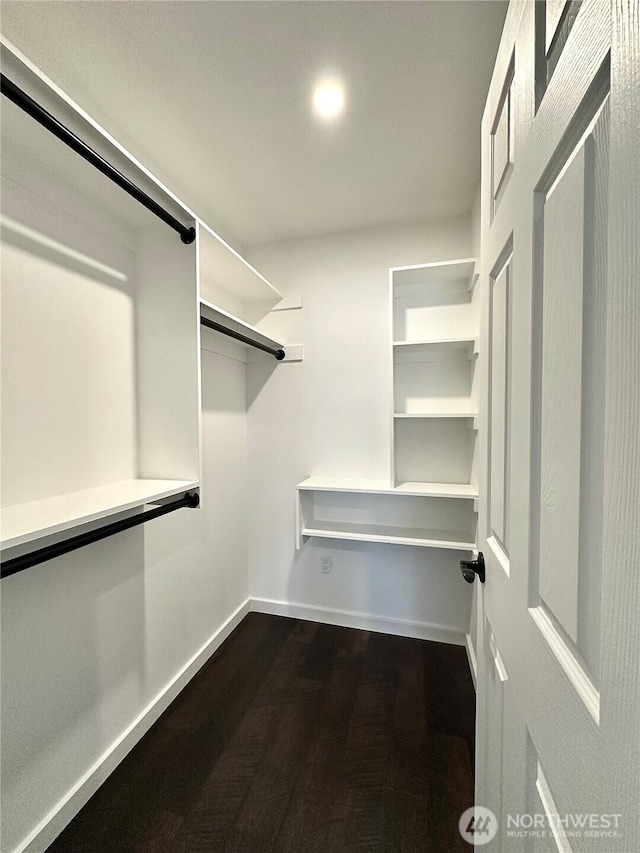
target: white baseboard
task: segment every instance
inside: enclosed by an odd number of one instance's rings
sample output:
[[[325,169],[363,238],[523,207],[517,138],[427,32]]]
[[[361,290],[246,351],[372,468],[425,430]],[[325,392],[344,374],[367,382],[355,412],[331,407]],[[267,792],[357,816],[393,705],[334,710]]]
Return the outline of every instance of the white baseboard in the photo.
[[[401,620],[355,612],[345,611],[260,598],[251,598],[251,611],[274,615],[281,615],[304,620],[401,636],[428,640],[465,646],[465,635],[463,631],[439,625],[407,620]]]
[[[470,634],[465,634],[465,646],[474,687],[477,693],[477,660],[474,645]]]
[[[247,599],[217,630],[122,734],[56,805],[20,845],[12,853],[43,853],[148,730],[197,672],[251,610],[251,600]]]

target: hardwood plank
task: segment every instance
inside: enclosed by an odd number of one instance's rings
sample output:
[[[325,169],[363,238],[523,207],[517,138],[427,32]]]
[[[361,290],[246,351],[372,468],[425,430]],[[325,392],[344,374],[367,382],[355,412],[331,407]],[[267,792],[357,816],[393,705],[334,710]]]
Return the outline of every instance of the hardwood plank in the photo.
[[[425,672],[427,721],[429,730],[467,739],[470,750],[470,759],[473,765],[474,757],[475,707],[475,693],[469,675],[468,661],[464,647],[431,642],[422,645]]]
[[[324,850],[332,819],[331,814],[337,797],[350,721],[355,703],[364,655],[369,638],[368,632],[353,632],[346,629],[334,628],[331,633],[321,632],[328,644],[334,645],[331,670],[323,694],[309,746],[276,843],[277,849],[283,853],[297,853],[301,850],[311,853]]]
[[[354,708],[350,723],[338,793],[328,840],[328,849],[337,853],[346,849],[353,853],[360,851],[372,853],[381,849],[382,823],[382,808],[387,751],[389,747],[393,687],[395,679],[393,651],[394,636],[371,633],[362,669]]]
[[[268,678],[263,680],[241,725],[230,739],[202,789],[172,849],[194,853],[226,845],[235,837],[260,835],[266,843],[276,835],[290,796],[291,765],[296,763],[299,740],[304,742],[305,728],[309,726],[311,708],[320,693],[314,683],[296,676],[307,657],[317,628],[315,624],[273,617],[287,626],[289,633],[270,669]]]
[[[468,853],[469,847],[459,834],[458,821],[462,813],[474,803],[474,792],[468,743],[465,739],[432,731],[427,746],[428,760],[431,767],[429,793],[429,848],[424,848],[451,853]]]
[[[428,736],[425,672],[422,662],[422,641],[397,637],[394,646],[396,680],[393,701],[393,714],[391,722],[391,736],[385,772],[385,786],[421,797],[428,797],[430,770],[425,742]]]
[[[383,795],[383,832],[381,842],[381,850],[385,853],[423,853],[437,848],[432,847],[429,832],[429,810],[424,800],[420,797],[390,788],[385,788]]]

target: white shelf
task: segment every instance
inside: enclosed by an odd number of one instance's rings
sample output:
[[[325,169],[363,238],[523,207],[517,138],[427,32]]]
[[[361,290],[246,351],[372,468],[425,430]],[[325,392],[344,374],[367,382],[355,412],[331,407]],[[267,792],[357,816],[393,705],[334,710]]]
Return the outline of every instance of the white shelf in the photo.
[[[234,315],[201,298],[200,303],[200,312],[201,316],[211,320],[267,346],[277,349],[284,349],[285,345],[281,342],[270,337],[260,330]],[[237,343],[242,346],[250,346],[239,341]]]
[[[465,282],[466,289],[472,289],[475,284],[477,263],[477,258],[462,259],[428,264],[405,266],[391,269],[394,285],[400,287],[413,285],[438,284],[452,282]]]
[[[393,417],[397,419],[427,419],[438,418],[442,419],[459,418],[478,418],[478,412],[448,412],[438,411],[440,412],[422,413],[394,413]]]
[[[341,522],[332,525],[316,522],[314,527],[302,527],[301,534],[305,537],[312,537],[391,544],[396,544],[453,550],[471,551],[475,549],[475,544],[466,533],[456,532],[445,530],[432,530],[416,528],[405,528],[376,525],[366,525]]]
[[[267,303],[272,306],[282,299],[282,294],[242,256],[208,226],[200,221],[200,261],[203,276],[217,287],[230,293],[243,303]]]
[[[198,487],[198,481],[142,479],[132,479],[29,503],[2,508],[2,547],[7,548],[23,544],[88,523],[149,504]]]
[[[445,351],[468,350],[470,354],[474,354],[478,352],[478,339],[475,337],[465,337],[463,338],[447,338],[423,340],[410,340],[394,341],[393,346],[397,352],[413,352],[415,353],[432,351]]]
[[[478,491],[477,487],[467,484],[445,483],[435,483],[406,481],[397,485],[393,491],[399,494],[404,494],[420,496],[449,498],[462,499],[478,499]]]
[[[315,476],[306,479],[295,487],[300,490],[319,491],[330,491],[349,492],[369,494],[388,494],[394,491],[387,481],[383,480],[346,478],[336,478]]]
[[[317,491],[348,492],[366,494],[381,494],[386,495],[397,494],[413,496],[473,499],[478,497],[478,489],[468,484],[405,482],[394,487],[389,485],[387,481],[379,480],[315,477],[311,477],[298,484],[296,488],[303,491]]]

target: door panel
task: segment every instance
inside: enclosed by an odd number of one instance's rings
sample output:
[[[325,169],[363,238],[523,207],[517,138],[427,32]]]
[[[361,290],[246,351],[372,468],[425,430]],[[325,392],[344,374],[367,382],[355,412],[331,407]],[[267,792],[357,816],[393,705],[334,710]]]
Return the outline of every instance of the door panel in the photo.
[[[533,390],[535,424],[532,459],[532,577],[537,578],[537,589],[532,590],[532,606],[544,608],[548,619],[556,622],[559,635],[565,634],[567,651],[593,682],[597,681],[600,640],[600,585],[605,394],[604,371],[606,300],[608,134],[609,110],[606,100],[566,163],[562,164],[548,191],[536,193],[538,213],[534,236],[534,256],[542,269],[534,272],[537,311],[533,323],[533,336],[540,364],[538,385]]]
[[[490,366],[489,371],[490,424],[489,475],[487,486],[489,509],[489,519],[488,542],[508,577],[510,572],[509,543],[511,476],[511,347],[512,259],[511,240],[509,240],[496,269],[490,276],[489,337]]]
[[[511,3],[482,125],[481,285],[484,305],[482,332],[489,358],[478,366],[486,392],[478,436],[484,450],[479,511],[480,544],[487,566],[486,584],[478,592],[478,737],[476,803],[496,811],[500,831],[484,850],[592,853],[632,853],[639,845],[640,634],[637,616],[640,605],[640,291],[637,283],[640,173],[636,131],[640,123],[640,17],[637,2],[548,2]],[[531,817],[530,832],[508,834],[523,811]],[[552,823],[557,813],[579,823],[570,835]],[[507,125],[513,147],[503,146]],[[588,828],[583,815],[596,815]]]

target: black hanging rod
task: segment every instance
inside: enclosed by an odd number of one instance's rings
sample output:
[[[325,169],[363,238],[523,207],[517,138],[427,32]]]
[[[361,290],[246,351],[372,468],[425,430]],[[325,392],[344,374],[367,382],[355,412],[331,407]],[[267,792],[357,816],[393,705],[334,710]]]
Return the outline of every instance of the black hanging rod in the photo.
[[[272,355],[279,361],[285,359],[285,350],[273,348],[252,339],[236,331],[230,329],[201,315],[201,324],[215,331],[219,332]]]
[[[3,74],[1,74],[1,92],[19,107],[58,138],[163,221],[179,233],[183,243],[190,244],[195,240],[195,228],[185,226],[107,161]]]
[[[1,562],[1,577],[4,578],[46,561],[63,555],[72,551],[139,525],[183,507],[196,508],[199,504],[199,497],[197,493],[186,492],[180,499],[158,506],[151,510],[116,521],[95,529],[46,546],[34,551]]]

